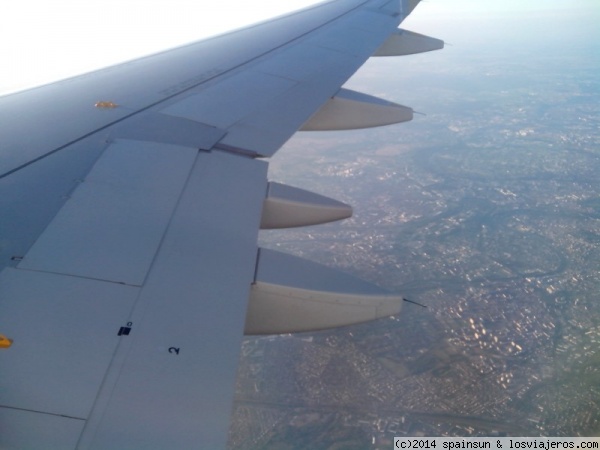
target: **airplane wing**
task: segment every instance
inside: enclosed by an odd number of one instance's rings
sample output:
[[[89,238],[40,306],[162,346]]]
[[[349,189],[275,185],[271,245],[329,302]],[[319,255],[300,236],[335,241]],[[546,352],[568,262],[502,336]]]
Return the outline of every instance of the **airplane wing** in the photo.
[[[368,127],[411,120],[412,109],[340,87],[370,56],[410,54],[442,47],[442,42],[396,28],[419,0],[333,0],[268,22],[77,77],[0,98],[0,449],[214,449],[226,446],[236,372],[243,333],[262,334],[314,330],[364,321],[398,312],[402,300],[368,284],[291,256],[257,248],[258,229],[311,225],[350,216],[350,206],[297,188],[267,182],[267,160],[298,130],[328,130]]]

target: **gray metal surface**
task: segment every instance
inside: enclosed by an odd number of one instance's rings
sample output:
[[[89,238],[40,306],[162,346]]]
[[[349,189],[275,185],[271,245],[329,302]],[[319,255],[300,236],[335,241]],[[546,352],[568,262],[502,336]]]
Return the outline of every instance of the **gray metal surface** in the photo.
[[[156,449],[225,448],[231,404],[248,297],[256,259],[256,243],[261,207],[266,189],[266,163],[223,153],[200,153],[130,319],[134,326],[124,348],[117,355],[97,400],[97,407],[86,426],[80,447],[94,449],[133,448]]]
[[[324,59],[316,60],[303,60],[305,68],[296,74],[289,74],[298,84],[281,95],[272,97],[268,104],[258,109],[228,129],[228,133],[221,143],[254,151],[261,155],[271,156],[287,141],[293,132],[300,128],[328,99],[334,96],[341,86],[364,62],[396,28],[399,21],[398,17],[375,10],[366,11],[362,10],[353,11],[293,44],[291,52],[312,54],[320,53]],[[282,66],[293,61],[287,52],[280,51],[268,58],[265,62],[259,61],[255,63],[256,70],[266,71],[277,66]]]
[[[206,150],[210,150],[226,133],[224,130],[191,120],[150,111],[145,111],[113,127],[110,133],[110,139],[118,138],[170,144]]]
[[[75,448],[85,422],[84,420],[70,418],[0,407],[0,450],[63,450]]]
[[[0,391],[0,406],[83,419],[87,418],[92,408],[102,381],[119,340],[118,331],[125,323],[137,294],[137,288],[87,279],[21,270],[10,268],[0,273],[0,297],[2,301],[2,312],[0,316],[0,327],[5,335],[14,341],[12,346],[0,354],[3,387]]]
[[[136,285],[142,285],[196,157],[197,149],[139,141],[117,140],[105,152],[85,179],[73,193],[70,199],[20,263],[19,268],[58,273]]]
[[[51,155],[8,176],[0,178],[0,232],[1,236],[0,253],[0,270],[5,266],[16,266],[19,258],[26,254],[35,241],[66,202],[72,191],[78,187],[80,182],[86,175],[107,146],[107,133],[98,133]]]
[[[183,117],[221,128],[228,128],[247,116],[268,106],[271,99],[278,96],[287,91],[297,84],[295,81],[255,70],[248,70],[239,72],[216,83],[207,85],[202,91],[193,93],[161,111],[167,114]]]

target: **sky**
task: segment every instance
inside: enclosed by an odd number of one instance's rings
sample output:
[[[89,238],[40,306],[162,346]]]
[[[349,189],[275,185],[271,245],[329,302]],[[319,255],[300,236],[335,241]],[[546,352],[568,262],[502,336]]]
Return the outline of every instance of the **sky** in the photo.
[[[318,0],[295,0],[277,1],[255,0],[251,2],[237,0],[226,2],[186,0],[91,0],[84,2],[76,0],[60,0],[49,2],[42,0],[22,0],[7,2],[2,5],[2,26],[0,30],[0,57],[4,62],[0,77],[0,93],[63,78],[180,45],[247,25],[313,4]]]
[[[282,1],[266,0],[215,2],[192,0],[89,0],[83,2],[76,0],[58,0],[51,2],[43,0],[10,0],[1,6],[2,24],[0,31],[0,57],[3,62],[0,74],[0,94],[64,78],[96,69],[244,26],[317,3],[319,0],[290,0]],[[535,14],[541,12],[557,14],[593,8],[599,17],[600,3],[595,0],[513,0],[491,1],[469,0],[429,0],[423,2],[405,23],[407,28],[431,34],[457,24],[457,19],[477,17],[496,20],[504,15]]]

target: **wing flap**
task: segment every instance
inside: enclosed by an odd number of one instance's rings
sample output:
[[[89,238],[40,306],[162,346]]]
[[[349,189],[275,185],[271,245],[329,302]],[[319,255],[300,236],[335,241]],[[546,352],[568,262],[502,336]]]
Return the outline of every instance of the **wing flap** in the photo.
[[[187,118],[200,122],[222,128],[228,128],[243,118],[267,105],[270,99],[277,96],[293,87],[296,83],[291,80],[253,70],[249,71],[241,71],[232,76],[204,89],[197,93],[195,92],[176,103],[163,109],[164,113]]]
[[[227,133],[223,130],[195,121],[149,111],[145,111],[117,125],[110,133],[111,140],[117,138],[170,144],[198,149],[209,150]]]
[[[24,269],[71,275],[135,285],[142,285],[197,154],[197,149],[139,141],[117,140],[109,147],[55,218],[27,254],[18,267]]]
[[[254,110],[245,118],[232,125],[221,143],[228,146],[249,150],[263,156],[272,156],[329,98],[333,97],[338,90],[396,28],[398,20],[388,15],[369,11],[351,13],[300,42],[288,51],[299,54],[320,53],[323,59],[319,60],[302,60],[305,66],[301,74],[291,75],[299,83],[281,95],[272,97],[267,104]],[[265,63],[264,71],[284,66],[288,60],[293,65],[293,58],[286,52],[271,56]],[[364,30],[359,26],[364,22],[368,23],[375,20],[379,26]],[[257,69],[262,70],[262,63],[257,63]]]
[[[128,316],[138,292],[137,288],[87,279],[8,268],[0,274],[0,297],[2,301],[2,313],[0,317],[0,328],[14,341],[12,346],[1,353],[3,388],[0,392],[0,403],[2,407],[24,410],[46,415],[64,416],[83,420],[89,415],[104,375],[119,341],[118,330]]]
[[[12,409],[0,407],[0,422],[2,426],[0,436],[0,447],[4,450],[33,450],[37,449],[56,450],[70,450],[75,448],[85,422],[82,420],[21,410]]]
[[[266,190],[266,163],[222,152],[200,152],[129,320],[132,324],[131,331],[118,351],[97,399],[97,405],[87,423],[80,446],[93,449],[124,448],[164,449],[169,448],[225,448],[232,399],[248,296],[256,262],[256,246],[261,208]]]

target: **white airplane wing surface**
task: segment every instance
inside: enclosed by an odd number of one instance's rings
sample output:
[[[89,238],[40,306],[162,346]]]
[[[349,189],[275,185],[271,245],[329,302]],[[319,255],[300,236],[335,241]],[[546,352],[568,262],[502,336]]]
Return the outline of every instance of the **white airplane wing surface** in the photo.
[[[412,109],[340,87],[372,55],[404,55],[441,48],[441,41],[396,28],[419,0],[333,0],[265,23],[74,78],[0,98],[0,449],[218,449],[226,446],[237,365],[243,333],[262,334],[313,330],[360,322],[398,312],[402,299],[361,281],[291,256],[256,248],[259,228],[281,228],[320,223],[350,216],[350,206],[297,188],[267,182],[267,160],[298,130],[361,128],[411,120]]]

